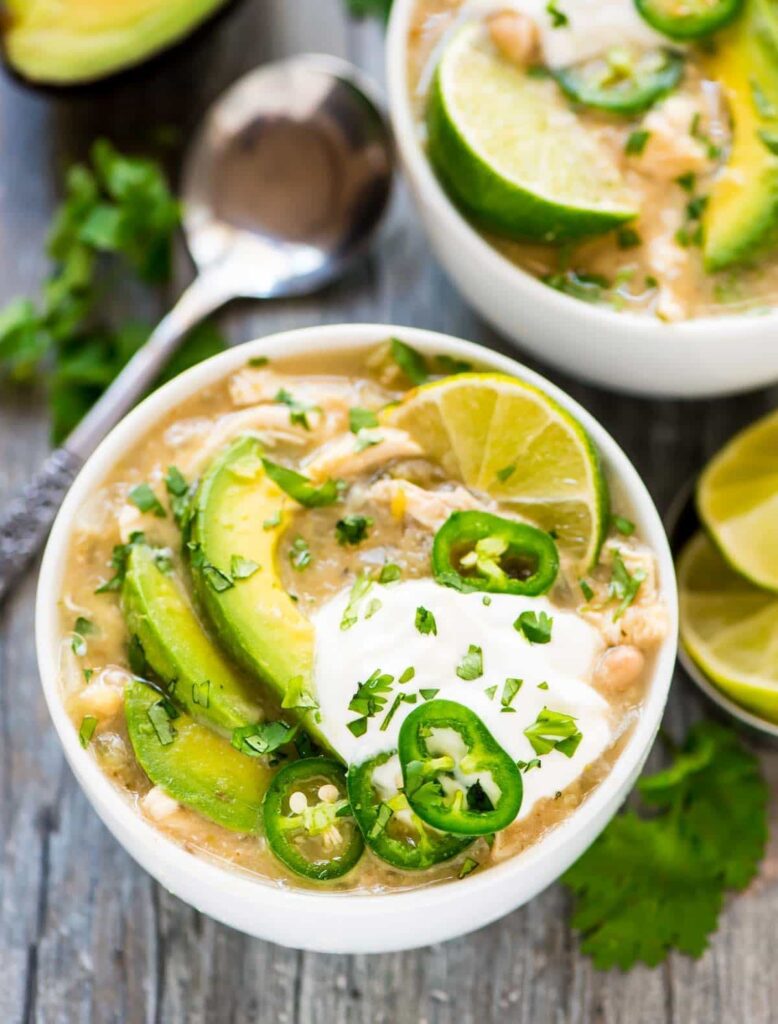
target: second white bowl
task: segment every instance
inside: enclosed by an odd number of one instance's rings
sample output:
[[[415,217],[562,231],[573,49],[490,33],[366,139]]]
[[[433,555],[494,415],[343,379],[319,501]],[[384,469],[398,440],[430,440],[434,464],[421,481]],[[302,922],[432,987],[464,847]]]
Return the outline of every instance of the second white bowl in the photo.
[[[641,395],[691,398],[734,393],[774,383],[778,378],[778,347],[774,342],[778,327],[778,313],[708,317],[669,325],[651,316],[616,311],[574,299],[547,286],[505,258],[480,235],[451,202],[434,173],[421,144],[409,96],[407,64],[408,31],[415,0],[394,0],[387,41],[387,67],[390,115],[401,157],[423,224],[436,255],[455,285],[484,318],[524,349],[545,362],[598,385]]]

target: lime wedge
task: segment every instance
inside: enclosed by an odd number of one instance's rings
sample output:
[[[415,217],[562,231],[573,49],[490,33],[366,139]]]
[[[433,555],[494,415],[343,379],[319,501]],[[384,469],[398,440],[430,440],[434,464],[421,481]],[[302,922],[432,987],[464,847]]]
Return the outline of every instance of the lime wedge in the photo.
[[[702,521],[725,558],[735,570],[757,585],[778,592],[778,441],[778,412],[774,412],[751,426],[732,439],[707,466],[700,479],[697,492],[697,506]]]
[[[699,532],[686,547],[678,560],[678,574],[682,642],[689,654],[705,675],[737,704],[772,722],[778,722],[778,597],[753,585],[733,571],[707,536]]]
[[[611,155],[579,121],[552,79],[534,77],[499,55],[482,23],[467,23],[451,40],[444,52],[433,81],[428,108],[429,156],[438,174],[456,202],[482,227],[508,237],[557,242],[606,231],[636,216],[635,204]]]
[[[408,431],[430,457],[441,464],[452,478],[460,479],[470,488],[499,500],[516,514],[555,534],[561,553],[583,572],[596,562],[608,524],[608,491],[596,448],[580,424],[560,406],[537,388],[511,377],[494,373],[465,373],[419,387],[382,414],[387,424]]]

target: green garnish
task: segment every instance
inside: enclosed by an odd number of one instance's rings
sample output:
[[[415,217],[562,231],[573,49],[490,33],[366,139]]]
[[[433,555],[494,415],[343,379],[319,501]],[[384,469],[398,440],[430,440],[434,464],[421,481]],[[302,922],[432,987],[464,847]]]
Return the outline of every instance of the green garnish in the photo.
[[[404,670],[397,680],[399,684],[404,684],[412,680],[415,676],[415,667],[410,666]]]
[[[381,443],[383,439],[381,436],[372,434],[368,431],[363,429],[359,431],[356,437],[355,451],[359,453],[369,448],[377,445]]]
[[[628,135],[624,149],[626,155],[641,155],[643,152],[650,137],[651,133],[646,130],[634,130]]]
[[[631,536],[635,531],[635,525],[632,521],[625,517],[620,515],[615,514],[611,516],[611,524],[616,530],[616,531],[625,536]]]
[[[268,530],[272,529],[280,525],[281,521],[281,510],[278,511],[263,521],[263,529]]]
[[[206,708],[210,708],[210,694],[211,684],[208,679],[201,683],[193,683],[191,692],[192,696],[192,702],[197,705]]]
[[[145,535],[139,531],[134,531],[130,536],[128,543],[114,546],[111,559],[110,565],[115,571],[115,575],[97,588],[94,593],[103,593],[121,590],[125,577],[129,555],[134,545],[145,543]]]
[[[513,700],[523,685],[523,680],[518,678],[512,678],[508,677],[505,681],[501,698],[502,711],[514,711],[515,709],[511,707]]]
[[[295,675],[287,681],[285,693],[281,705],[282,709],[318,709],[319,705],[308,689],[305,678],[301,675]]]
[[[618,550],[613,548],[613,566],[609,592],[610,596],[620,602],[613,616],[614,621],[618,620],[632,603],[637,595],[641,585],[646,580],[646,572],[639,568],[632,575],[628,571]]]
[[[368,833],[368,838],[375,839],[384,831],[393,814],[392,808],[386,803],[381,803],[378,810],[375,820]]]
[[[439,692],[439,688],[420,688],[419,692],[422,697],[425,701],[429,701],[435,698]]]
[[[234,748],[251,757],[260,757],[271,753],[285,745],[293,739],[297,732],[297,727],[288,725],[282,721],[267,721],[234,729],[231,735],[231,743]]]
[[[230,568],[230,575],[233,581],[247,579],[254,575],[262,567],[253,560],[237,555],[233,555],[231,559]]]
[[[677,184],[686,191],[690,193],[694,191],[696,180],[696,175],[692,172],[688,172],[681,175],[675,179]]]
[[[161,745],[166,746],[172,744],[176,734],[171,722],[171,718],[169,708],[167,702],[159,701],[150,706],[147,712],[147,716]]]
[[[360,515],[347,515],[337,521],[335,528],[336,539],[340,545],[357,545],[366,539],[368,533],[374,522],[372,518]]]
[[[471,681],[483,676],[483,659],[481,647],[471,644],[456,670],[457,676],[465,681]]]
[[[166,490],[169,496],[171,511],[177,524],[182,527],[187,520],[189,513],[189,486],[183,474],[174,466],[169,466],[165,479]]]
[[[636,247],[640,245],[642,241],[640,236],[635,229],[628,227],[623,227],[617,230],[616,238],[618,247],[622,249],[627,249]]]
[[[536,688],[543,690],[548,690],[549,688],[549,684],[545,681],[538,684]]]
[[[513,624],[514,628],[523,635],[531,644],[545,644],[550,642],[553,623],[553,617],[548,616],[543,610],[539,614],[533,611],[525,611],[520,614]]]
[[[83,749],[86,749],[89,745],[96,729],[98,722],[97,718],[91,715],[85,715],[82,719],[78,734],[79,742]]]
[[[528,761],[520,760],[516,762],[518,768],[526,774],[526,773],[535,768],[541,768],[541,762],[540,758],[535,758]]]
[[[451,376],[473,371],[473,366],[470,362],[452,357],[446,354],[442,354],[435,356],[433,361],[437,370],[444,375]]]
[[[582,933],[581,947],[599,969],[630,968],[639,961],[655,967],[674,949],[697,958],[705,951],[729,889],[744,890],[756,874],[767,840],[768,788],[761,774],[758,758],[746,749],[734,731],[709,720],[695,724],[668,769],[640,780],[637,788],[651,816],[643,819],[632,809],[616,817],[561,881],[571,889],[575,898],[572,925]]]
[[[73,629],[74,635],[72,639],[71,646],[73,651],[77,656],[81,657],[85,655],[87,651],[87,645],[85,637],[94,633],[96,628],[90,619],[80,616],[76,618]]]
[[[372,598],[368,603],[365,612],[364,619],[368,620],[380,610],[382,606],[382,602],[376,598]]]
[[[297,399],[287,390],[282,388],[277,393],[274,400],[278,403],[286,405],[289,409],[290,421],[291,425],[299,425],[309,432],[310,424],[307,417],[309,413],[321,411],[320,407]]]
[[[524,734],[530,742],[535,753],[542,756],[556,750],[572,758],[583,736],[578,729],[575,718],[565,713],[557,712],[544,708],[538,715],[535,722],[524,730]]]
[[[487,607],[491,605],[492,601],[491,596],[487,594],[482,597],[482,604]]]
[[[401,703],[415,704],[417,700],[417,695],[406,693],[404,694],[397,694],[385,718],[380,726],[380,731],[386,731],[390,723]]]
[[[262,457],[262,463],[267,474],[279,488],[300,504],[309,508],[326,506],[334,503],[340,495],[341,487],[338,481],[331,479],[326,480],[319,488],[313,484],[309,478],[295,471]]]
[[[250,358],[247,362],[247,365],[253,368],[259,368],[264,367],[268,365],[269,361],[268,357],[264,356],[258,356]]]
[[[701,120],[700,112],[696,112],[693,117],[690,126],[690,133],[692,137],[703,145],[706,150],[706,154],[710,160],[714,160],[720,157],[722,152],[721,147],[712,142],[709,136],[704,133],[700,128]],[[755,82],[752,82],[752,91],[754,91],[754,87],[758,88]],[[772,110],[771,117],[775,116],[774,108],[770,105]]]
[[[143,513],[153,513],[156,517],[161,518],[166,517],[166,511],[149,484],[144,482],[134,487],[128,494],[128,500],[138,508]]]
[[[497,684],[491,686],[484,689],[485,694],[489,700],[493,700],[493,699],[496,694],[497,688]]]
[[[397,338],[392,338],[390,342],[390,356],[414,386],[423,385],[429,378],[429,371],[425,359],[420,353],[404,342]]]
[[[416,608],[415,619],[415,626],[420,634],[437,636],[437,627],[436,620],[433,613],[422,606]]]
[[[383,585],[385,585],[398,580],[401,578],[401,568],[397,565],[392,563],[388,563],[381,567],[378,577],[378,582]]]
[[[340,629],[345,630],[351,628],[358,620],[360,604],[371,588],[373,583],[367,571],[363,571],[357,577],[351,589],[348,602],[343,614],[340,624]]]
[[[217,593],[221,593],[234,587],[234,582],[230,575],[213,565],[204,563],[201,568],[204,577],[209,586]]]
[[[365,408],[357,407],[353,407],[349,409],[349,428],[352,433],[357,434],[362,430],[378,427],[379,425],[378,417],[374,411]]]
[[[594,596],[594,590],[586,580],[582,579],[579,582],[580,588],[584,596],[585,600],[589,602],[593,600]]]
[[[495,475],[500,482],[506,482],[515,472],[517,467],[516,464],[510,464],[498,470]]]
[[[357,688],[348,706],[348,710],[353,711],[361,717],[347,724],[354,736],[363,735],[367,728],[368,720],[382,711],[386,704],[388,699],[386,695],[390,692],[394,677],[376,669],[366,681],[357,683]],[[361,730],[355,733],[355,728]]]
[[[462,864],[457,878],[461,879],[467,876],[480,866],[478,861],[471,857],[467,857]]]
[[[289,553],[289,559],[294,569],[299,572],[304,571],[311,564],[313,560],[308,543],[302,536],[297,536],[290,546]]]
[[[548,0],[545,9],[551,19],[552,28],[566,27],[569,23],[569,18],[564,12],[560,10],[557,4],[557,0]]]

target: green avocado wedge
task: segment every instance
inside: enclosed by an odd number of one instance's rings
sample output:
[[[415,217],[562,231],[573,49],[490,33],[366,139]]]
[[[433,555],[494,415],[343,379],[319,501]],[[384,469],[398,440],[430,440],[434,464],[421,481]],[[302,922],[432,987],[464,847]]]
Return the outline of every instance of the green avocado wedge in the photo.
[[[256,437],[243,436],[228,446],[209,466],[194,497],[187,549],[196,593],[211,620],[214,632],[235,660],[265,684],[320,746],[336,754],[318,727],[316,702],[310,691],[313,664],[314,629],[281,584],[276,567],[278,542],[288,522],[292,503],[266,473],[262,463],[262,445]],[[237,562],[248,560],[259,568],[248,578],[234,578],[230,568]]]
[[[71,85],[97,80],[141,62],[181,40],[225,4],[228,0],[57,0],[53,3],[34,0],[7,0],[1,29],[6,58],[14,70],[30,81],[50,85]]]
[[[140,680],[134,680],[125,689],[125,712],[129,736],[138,762],[151,781],[179,803],[227,829],[242,833],[256,833],[261,830],[263,798],[274,773],[260,759],[247,756],[234,749],[227,740],[182,712],[170,720],[165,710],[165,703],[159,692]]]
[[[132,645],[173,697],[197,720],[229,733],[236,728],[255,723],[262,717],[256,684],[234,669],[203,629],[182,588],[171,573],[160,569],[155,550],[144,544],[134,544],[130,551],[121,597],[122,609]]]
[[[703,255],[708,272],[753,262],[774,246],[778,238],[778,19],[767,0],[747,0],[744,17],[721,37],[713,54],[705,59],[706,77],[719,82],[728,101],[733,123],[733,140],[726,166],[712,187],[703,222],[705,235]]]

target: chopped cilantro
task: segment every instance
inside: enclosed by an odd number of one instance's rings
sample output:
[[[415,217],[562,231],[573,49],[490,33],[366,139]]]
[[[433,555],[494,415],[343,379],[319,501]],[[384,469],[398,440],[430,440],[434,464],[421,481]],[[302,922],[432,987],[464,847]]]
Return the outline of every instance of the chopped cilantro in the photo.
[[[420,634],[437,636],[437,627],[436,620],[433,613],[422,606],[416,608],[415,619],[415,626]]]
[[[641,244],[641,237],[635,229],[628,227],[623,227],[617,230],[616,238],[618,247],[622,249],[627,249],[636,247]]]
[[[612,553],[613,561],[612,575],[609,589],[609,593],[612,598],[618,600],[619,604],[613,616],[614,621],[618,620],[625,612],[635,599],[642,583],[646,578],[646,572],[641,569],[636,569],[633,575],[629,573],[618,550],[614,549]]]
[[[628,136],[625,145],[624,150],[627,155],[633,155],[637,156],[642,154],[650,137],[650,132],[646,130],[633,130]]]
[[[495,697],[497,689],[497,684],[491,686],[484,689],[484,692],[490,701]]]
[[[465,681],[471,681],[481,677],[483,674],[483,659],[481,647],[471,644],[456,670],[457,676]]]
[[[145,536],[142,532],[134,531],[130,536],[128,543],[114,546],[110,563],[115,572],[114,576],[102,584],[96,589],[95,593],[102,593],[116,591],[121,589],[126,573],[128,559],[133,546],[145,542]]]
[[[365,734],[367,730],[368,722],[367,718],[363,718],[354,719],[350,722],[346,723],[348,728],[356,738],[358,738]]]
[[[688,172],[679,176],[675,179],[677,184],[685,191],[692,193],[694,190],[696,183],[696,175],[692,172]]]
[[[548,682],[545,681],[538,684],[536,688],[543,690],[548,690],[549,686]]]
[[[368,533],[374,522],[372,518],[360,515],[347,515],[337,521],[335,528],[336,539],[340,545],[357,545],[366,539]]]
[[[234,587],[234,583],[230,575],[211,564],[204,562],[201,566],[202,575],[210,587],[217,593],[221,593]]]
[[[551,19],[552,28],[559,28],[567,26],[569,22],[568,16],[558,8],[557,0],[548,0],[545,9]]]
[[[352,433],[357,434],[362,430],[378,427],[379,423],[378,418],[375,412],[366,408],[356,407],[349,408],[349,428]]]
[[[439,688],[420,688],[419,692],[422,697],[425,701],[429,701],[435,698],[439,692]]]
[[[264,356],[255,356],[257,357],[252,357],[247,361],[247,365],[253,368],[259,368],[264,367],[268,365],[269,361],[268,357]]]
[[[539,613],[532,611],[525,611],[520,614],[513,624],[514,628],[523,635],[531,644],[545,644],[550,642],[553,623],[553,617],[548,616],[544,610]]]
[[[378,810],[375,820],[369,831],[368,836],[369,839],[376,839],[385,829],[392,816],[393,812],[389,804],[385,803],[381,803]]]
[[[272,753],[292,740],[297,732],[297,727],[288,725],[282,721],[267,721],[234,729],[231,735],[231,743],[234,748],[251,757],[259,757]]]
[[[511,707],[513,700],[523,685],[523,679],[508,677],[505,681],[501,698],[502,711],[512,711],[515,710]]]
[[[308,414],[314,412],[321,412],[320,407],[297,399],[287,390],[282,388],[275,395],[275,402],[286,405],[289,409],[290,423],[293,425],[301,426],[308,431],[310,430],[310,424],[308,418]]]
[[[133,504],[143,513],[151,513],[160,518],[165,517],[166,513],[164,508],[149,484],[144,482],[138,485],[131,490],[128,495],[129,501]]]
[[[318,709],[319,705],[307,687],[305,679],[302,675],[296,675],[289,679],[287,683],[284,696],[281,705],[282,709]]]
[[[590,602],[594,597],[594,591],[590,584],[584,579],[580,579],[579,584],[580,588],[586,601]]]
[[[647,819],[630,810],[616,817],[561,880],[572,890],[575,901],[572,923],[582,934],[582,949],[600,970],[617,966],[625,971],[639,961],[655,967],[674,949],[695,957],[701,956],[716,925],[727,889],[744,889],[754,877],[766,846],[768,790],[755,755],[748,751],[734,731],[709,720],[694,725],[670,767],[639,781],[637,789],[652,813]]]
[[[547,285],[563,293],[583,301],[595,303],[601,301],[604,291],[610,287],[610,283],[604,276],[567,269],[553,274],[547,275],[542,279]]]
[[[378,582],[383,585],[399,580],[401,577],[401,570],[398,565],[391,563],[387,563],[381,567],[378,577]]]
[[[386,716],[380,726],[380,731],[386,731],[399,706],[403,703],[415,704],[417,700],[416,694],[404,693],[397,694]]]
[[[482,597],[482,604],[487,607],[491,605],[492,601],[491,597],[487,594]]]
[[[387,695],[390,691],[395,678],[377,668],[364,682],[359,682],[348,706],[348,710],[353,711],[360,717],[347,725],[355,735],[362,735],[367,727],[367,721],[383,710],[387,702]],[[361,732],[355,733],[353,727],[358,722],[365,722]]]
[[[358,620],[359,610],[361,603],[371,588],[373,583],[368,573],[365,570],[358,575],[351,589],[348,602],[344,611],[340,624],[340,629],[345,630],[351,628]]]
[[[473,366],[470,362],[452,357],[446,354],[435,355],[433,362],[436,370],[445,375],[450,376],[472,372]]]
[[[368,620],[374,616],[382,607],[382,602],[376,598],[372,598],[368,603],[366,607],[364,616],[365,620]]]
[[[471,857],[466,857],[462,864],[458,876],[459,879],[464,878],[480,866],[478,861]]]
[[[281,521],[281,510],[277,510],[274,514],[263,521],[263,530],[270,530],[280,525]]]
[[[356,438],[355,451],[359,453],[369,448],[377,445],[381,443],[383,439],[381,436],[373,434],[363,428],[357,433]]]
[[[518,768],[526,774],[528,772],[533,769],[542,767],[540,758],[534,758],[528,761],[520,760],[516,762]]]
[[[295,471],[262,457],[262,463],[268,476],[288,495],[304,507],[320,507],[332,504],[339,499],[341,491],[338,481],[331,479],[326,480],[321,486],[315,486],[308,477]]]
[[[392,338],[390,342],[390,353],[393,360],[413,385],[418,386],[425,383],[430,375],[425,358],[416,350],[398,338]]]
[[[415,667],[410,666],[404,670],[397,680],[399,684],[404,684],[412,680],[415,676]]]
[[[193,683],[191,692],[192,698],[192,702],[197,705],[206,708],[210,708],[210,694],[211,684],[209,680],[206,680],[201,683]]]
[[[517,467],[515,463],[513,464],[507,465],[496,472],[497,479],[501,482],[507,481],[515,472]]]
[[[161,700],[148,707],[147,716],[153,728],[159,742],[163,746],[167,746],[173,743],[176,733],[172,725],[169,709],[167,702]]]
[[[611,516],[611,523],[616,531],[625,536],[631,536],[635,531],[635,525],[632,521],[625,517],[620,515],[615,514]]]
[[[305,570],[312,563],[313,559],[307,542],[303,537],[298,535],[294,540],[290,546],[289,553],[289,558],[292,565],[295,570],[301,572]]]
[[[170,500],[171,511],[176,522],[179,526],[183,526],[187,520],[189,512],[189,486],[183,474],[174,466],[169,466],[165,479],[166,490]]]
[[[98,722],[97,717],[90,715],[85,715],[81,722],[78,735],[79,741],[82,748],[86,749],[89,745],[96,729]]]
[[[230,575],[233,581],[247,579],[254,575],[261,567],[257,562],[235,554],[231,556],[230,571]]]
[[[542,756],[556,749],[568,757],[572,757],[583,736],[578,729],[575,718],[565,713],[557,712],[544,708],[538,715],[535,722],[524,730],[524,734],[530,742],[535,753]]]

